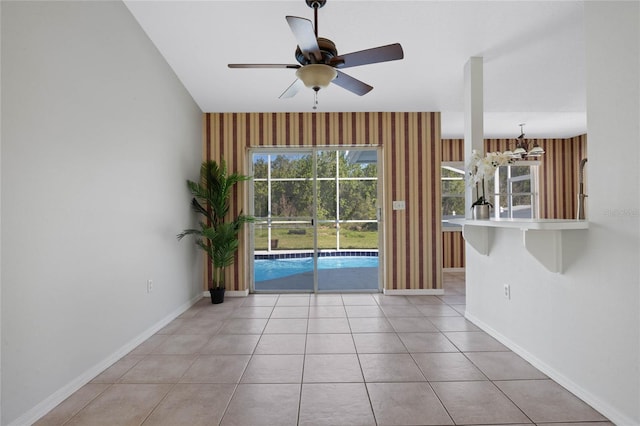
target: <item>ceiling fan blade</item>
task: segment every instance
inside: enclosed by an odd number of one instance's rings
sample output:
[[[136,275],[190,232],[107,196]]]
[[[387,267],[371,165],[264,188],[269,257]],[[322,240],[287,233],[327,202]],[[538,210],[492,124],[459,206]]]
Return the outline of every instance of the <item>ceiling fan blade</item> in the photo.
[[[319,61],[322,57],[318,44],[316,35],[311,21],[304,18],[293,16],[286,16],[286,19],[297,41],[300,49],[307,59],[311,55],[313,55],[315,60],[314,62]]]
[[[403,59],[404,56],[402,46],[398,43],[388,45],[336,56],[331,60],[330,65],[339,68],[346,68],[369,64],[396,60]]]
[[[228,68],[261,68],[284,69],[296,69],[302,67],[297,64],[228,64]]]
[[[331,82],[345,89],[350,91],[355,94],[361,96],[371,91],[373,87],[340,71],[336,70],[337,72],[337,77]]]
[[[280,99],[289,98],[290,98],[296,95],[299,90],[303,87],[304,87],[304,83],[301,80],[297,79],[279,96]]]

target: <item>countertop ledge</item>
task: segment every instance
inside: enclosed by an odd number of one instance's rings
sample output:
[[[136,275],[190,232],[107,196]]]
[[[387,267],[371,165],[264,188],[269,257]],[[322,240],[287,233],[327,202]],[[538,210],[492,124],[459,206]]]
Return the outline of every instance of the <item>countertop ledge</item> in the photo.
[[[516,229],[522,232],[522,242],[527,251],[547,269],[553,273],[563,273],[563,260],[562,237],[563,231],[572,230],[584,230],[589,228],[589,222],[585,220],[555,219],[502,219],[480,220],[456,219],[449,222],[461,225],[464,239],[479,253],[483,255],[489,255],[491,248],[491,240],[490,236],[495,228],[510,229]]]
[[[563,219],[499,219],[483,220],[461,219],[448,220],[451,223],[463,226],[474,226],[500,228],[512,228],[524,230],[560,230],[589,229],[589,222],[585,220]]]

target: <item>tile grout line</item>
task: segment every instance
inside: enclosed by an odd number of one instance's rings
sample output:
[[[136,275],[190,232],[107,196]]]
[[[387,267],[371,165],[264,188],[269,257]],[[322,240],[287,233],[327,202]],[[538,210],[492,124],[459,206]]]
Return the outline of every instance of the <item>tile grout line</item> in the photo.
[[[79,409],[72,415],[62,423],[62,425],[66,425],[73,419],[83,410],[88,406],[100,396],[109,389],[115,384],[115,382],[113,383],[108,383],[108,385],[105,389],[100,392],[95,396],[88,401]],[[88,384],[91,383],[90,381]]]
[[[300,378],[300,386],[298,406],[296,422],[296,426],[300,424],[300,419],[302,404],[304,376],[305,366],[306,362],[307,348],[307,340],[309,328],[309,321],[310,305],[310,301],[307,310],[307,314],[306,323],[307,325],[305,335],[305,342],[303,350],[302,370]]]
[[[231,393],[229,399],[226,404],[219,421],[217,426],[221,425],[227,413],[232,400],[236,393],[244,375],[250,363],[254,356],[259,343],[263,335],[269,320],[280,296],[278,295],[276,302],[272,308],[271,311],[264,328],[260,334],[260,337],[256,343],[250,355],[249,359],[238,380],[234,385],[234,389]],[[241,306],[245,303],[243,302]],[[218,330],[218,335],[220,330]]]
[[[522,408],[511,399],[508,395],[504,393],[500,387],[495,384],[491,379],[490,382],[500,393],[500,394],[504,395],[506,399],[514,405],[531,423],[535,425],[536,423],[526,414]]]
[[[378,421],[371,399],[371,397],[365,376],[360,357],[360,352],[358,351],[354,336],[352,335],[354,334],[347,315],[347,321],[349,324],[349,328],[351,332],[352,341],[354,345],[355,354],[357,358],[360,371],[363,379],[363,383],[369,404],[375,424],[378,425]],[[345,309],[345,316],[346,314],[346,307]]]

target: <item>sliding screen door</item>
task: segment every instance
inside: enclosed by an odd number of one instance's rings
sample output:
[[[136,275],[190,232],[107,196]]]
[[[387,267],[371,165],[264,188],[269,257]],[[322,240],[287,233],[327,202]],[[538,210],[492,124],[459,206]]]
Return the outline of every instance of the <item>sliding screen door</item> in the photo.
[[[378,232],[378,181],[377,150],[339,150],[333,149],[293,150],[259,150],[251,153],[253,184],[253,214],[257,219],[252,228],[254,254],[253,277],[253,291],[329,292],[360,291],[379,291],[378,250],[380,236]]]

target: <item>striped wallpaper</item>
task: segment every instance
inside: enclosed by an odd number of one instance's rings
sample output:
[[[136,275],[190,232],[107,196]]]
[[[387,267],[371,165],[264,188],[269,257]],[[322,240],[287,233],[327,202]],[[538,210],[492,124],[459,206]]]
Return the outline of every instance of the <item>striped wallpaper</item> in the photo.
[[[540,139],[528,139],[531,147],[536,143],[545,150],[539,170],[540,186],[540,218],[574,219],[576,215],[577,207],[578,177],[578,169],[580,160],[587,157],[587,135],[580,135],[572,138]],[[457,268],[464,267],[464,241],[460,232],[443,232],[442,238],[443,252],[443,268]],[[443,139],[442,144],[442,161],[464,161],[464,139]],[[484,144],[485,152],[504,151],[508,149],[514,150],[514,139],[485,139]]]
[[[224,156],[230,170],[247,173],[248,169],[247,149],[253,147],[316,147],[381,146],[383,174],[384,279],[386,289],[442,289],[441,274],[442,254],[440,212],[440,167],[441,152],[440,131],[440,112],[360,112],[356,113],[208,113],[204,115],[204,147],[203,158],[219,160]],[[228,270],[227,285],[228,290],[244,290],[249,287],[247,269],[248,257],[246,233],[241,239],[235,265]],[[247,212],[246,184],[236,189],[231,214],[236,214],[242,209]],[[392,211],[392,200],[405,200],[406,210]],[[210,271],[205,271],[205,282],[207,282]]]
[[[447,231],[442,233],[442,240],[443,260],[442,267],[446,269],[449,268],[465,268],[465,240],[463,239],[461,231]]]

